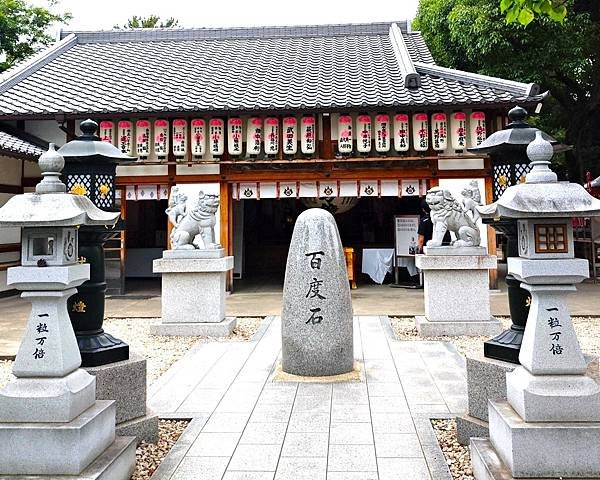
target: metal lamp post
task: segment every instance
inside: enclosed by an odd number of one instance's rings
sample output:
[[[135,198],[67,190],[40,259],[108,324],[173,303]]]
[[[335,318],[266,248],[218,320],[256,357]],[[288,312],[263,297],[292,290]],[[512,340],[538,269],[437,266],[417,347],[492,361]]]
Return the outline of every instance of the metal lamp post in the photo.
[[[469,152],[490,154],[493,168],[493,196],[495,202],[509,186],[523,183],[529,168],[529,160],[526,153],[527,146],[534,140],[538,129],[530,126],[526,121],[528,113],[523,107],[515,106],[508,114],[511,121],[506,128],[491,135],[479,146],[467,149]],[[484,343],[484,356],[517,364],[531,300],[529,292],[520,287],[521,282],[509,273],[506,278],[509,307],[512,324],[510,328]],[[491,225],[505,235],[507,247],[506,257],[518,257],[517,222],[511,219],[483,219],[484,223]],[[552,144],[555,152],[564,151],[570,148],[560,143],[549,135],[542,131],[542,138]]]
[[[78,293],[72,296],[68,302],[69,315],[74,329],[82,359],[82,366],[91,367],[129,359],[129,345],[105,332],[102,327],[104,318],[106,285],[105,270],[104,244],[110,237],[123,228],[122,223],[111,228],[88,226],[81,227],[79,231],[79,262],[90,264],[90,279],[78,287]],[[96,134],[99,125],[91,119],[81,123],[80,128],[83,134],[75,140],[67,143],[57,151],[65,158],[66,164],[62,174],[63,179],[69,193],[87,196],[99,209],[112,212],[119,211],[115,206],[115,181],[117,164],[136,159],[121,153],[119,149],[109,143],[101,141]]]

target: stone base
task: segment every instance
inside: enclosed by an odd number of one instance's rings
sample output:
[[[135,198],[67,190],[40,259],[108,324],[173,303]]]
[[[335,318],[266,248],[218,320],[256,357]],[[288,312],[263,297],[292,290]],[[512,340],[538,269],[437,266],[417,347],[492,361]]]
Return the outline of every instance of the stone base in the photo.
[[[472,416],[466,414],[461,416],[456,416],[457,430],[457,441],[462,445],[469,445],[471,439],[475,437],[489,437],[489,432],[488,423]]]
[[[74,475],[62,475],[58,477],[54,475],[35,475],[36,480],[80,480],[129,480],[133,472],[135,465],[136,442],[134,437],[117,437],[111,445],[85,469],[81,473]],[[5,476],[0,473],[0,480],[32,480],[32,477],[28,475],[13,475]]]
[[[163,323],[150,326],[150,333],[154,335],[175,336],[194,336],[217,337],[224,337],[229,336],[235,327],[237,322],[236,317],[226,317],[220,322],[211,323],[203,322],[179,323]]]
[[[147,400],[146,359],[132,352],[128,360],[95,367],[85,368],[88,372],[96,377],[96,400],[116,400],[116,429],[118,435],[133,435],[137,437],[138,443],[143,440],[153,442],[158,438],[158,418],[151,411],[147,411],[146,400]]]
[[[113,401],[97,401],[94,405],[70,422],[66,423],[0,423],[0,458],[0,474],[17,475],[77,475],[87,467],[115,441],[115,429],[114,424],[115,406]]]
[[[424,316],[415,316],[418,335],[427,337],[436,336],[493,336],[502,331],[502,325],[500,321],[492,317],[487,321],[430,321]]]
[[[90,407],[95,401],[94,390],[95,378],[80,368],[62,378],[18,378],[13,382],[9,383],[0,393],[0,422],[70,422]]]
[[[225,256],[225,250],[222,248],[215,249],[185,249],[167,250],[163,251],[163,255],[162,258],[169,259],[182,259],[180,258],[188,259],[193,258],[206,259],[221,258]]]
[[[489,415],[490,441],[503,464],[507,466],[514,477],[540,478],[600,478],[600,422],[540,422],[532,423],[524,422],[507,402],[490,402]]]

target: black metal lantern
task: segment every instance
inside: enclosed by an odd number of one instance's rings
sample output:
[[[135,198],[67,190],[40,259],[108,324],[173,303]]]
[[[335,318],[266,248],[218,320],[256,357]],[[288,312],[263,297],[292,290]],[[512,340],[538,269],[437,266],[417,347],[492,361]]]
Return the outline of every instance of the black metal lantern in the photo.
[[[478,146],[467,150],[473,153],[485,153],[491,156],[493,172],[493,197],[495,202],[509,186],[524,182],[530,167],[526,151],[528,144],[534,140],[538,129],[530,126],[526,121],[528,113],[524,108],[517,106],[509,111],[508,116],[511,121],[505,129],[494,133]],[[519,364],[519,354],[529,310],[530,297],[529,292],[520,287],[520,282],[509,273],[506,278],[509,307],[512,324],[510,328],[484,343],[484,356],[513,363]],[[516,220],[502,219],[504,220],[484,219],[484,223],[489,224],[506,237],[506,257],[518,257],[518,248]],[[542,131],[542,137],[553,145],[555,152],[565,151],[571,148],[560,143],[549,135]]]
[[[74,329],[82,359],[82,366],[87,367],[97,366],[129,359],[129,345],[105,332],[102,327],[104,318],[106,285],[105,270],[104,243],[124,228],[121,221],[113,228],[109,229],[102,227],[81,227],[79,231],[79,262],[90,264],[90,279],[80,286],[77,293],[68,300],[69,315]],[[59,152],[65,159],[65,167],[62,173],[62,177],[68,192],[89,197],[96,206],[105,211],[117,211],[115,204],[115,181],[117,164],[136,159],[124,154],[112,144],[102,141],[96,134],[99,124],[89,119],[82,122],[80,126],[83,135],[59,148]]]

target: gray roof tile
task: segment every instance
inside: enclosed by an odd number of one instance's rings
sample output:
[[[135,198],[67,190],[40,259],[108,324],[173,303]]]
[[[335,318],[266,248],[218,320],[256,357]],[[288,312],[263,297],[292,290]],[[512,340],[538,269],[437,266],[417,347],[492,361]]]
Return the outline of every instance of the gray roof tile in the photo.
[[[29,157],[37,159],[44,151],[42,148],[24,139],[20,138],[13,134],[5,131],[0,130],[0,154],[8,155],[15,154],[20,157]]]
[[[440,106],[509,103],[538,100],[541,96],[529,96],[528,85],[437,68],[419,32],[408,32],[405,23],[399,23],[405,50],[414,64],[408,66],[420,76],[421,87],[408,89],[404,84],[404,76],[393,48],[398,48],[390,33],[391,23],[322,26],[225,29],[147,29],[130,31],[78,32],[67,36],[68,44],[49,50],[47,62],[39,59],[0,77],[0,116],[75,114],[181,111],[240,111],[365,108],[436,105]]]

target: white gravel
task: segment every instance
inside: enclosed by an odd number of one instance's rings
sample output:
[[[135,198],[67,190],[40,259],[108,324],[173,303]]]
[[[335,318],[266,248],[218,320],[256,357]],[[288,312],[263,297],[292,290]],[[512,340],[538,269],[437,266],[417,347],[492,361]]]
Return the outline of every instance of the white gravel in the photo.
[[[432,420],[432,424],[441,448],[443,452],[453,480],[474,480],[470,456],[469,447],[460,445],[457,440],[456,421],[452,419],[446,420],[439,420]]]

